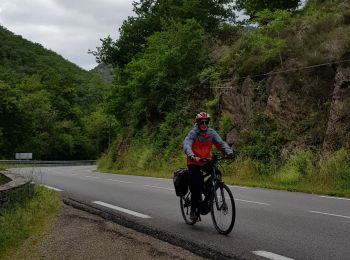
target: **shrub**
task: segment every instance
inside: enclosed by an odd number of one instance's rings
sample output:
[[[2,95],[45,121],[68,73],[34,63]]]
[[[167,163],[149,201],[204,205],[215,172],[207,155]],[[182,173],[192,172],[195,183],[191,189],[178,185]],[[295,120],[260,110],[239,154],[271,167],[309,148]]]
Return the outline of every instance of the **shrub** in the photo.
[[[321,165],[319,175],[322,184],[326,187],[334,188],[338,190],[350,190],[350,156],[344,149],[340,149],[342,150],[337,151],[328,157]]]
[[[270,160],[278,158],[282,144],[285,143],[285,139],[283,135],[277,128],[273,120],[264,113],[258,114],[253,123],[254,127],[251,129],[247,129],[241,132],[244,140],[244,145],[241,150],[242,154],[255,160],[261,161],[266,163],[270,162]]]
[[[289,157],[285,165],[278,171],[274,177],[274,180],[280,183],[289,184],[294,184],[313,175],[315,171],[315,166],[314,164],[315,160],[314,156],[312,152],[307,150],[299,150],[294,154]]]

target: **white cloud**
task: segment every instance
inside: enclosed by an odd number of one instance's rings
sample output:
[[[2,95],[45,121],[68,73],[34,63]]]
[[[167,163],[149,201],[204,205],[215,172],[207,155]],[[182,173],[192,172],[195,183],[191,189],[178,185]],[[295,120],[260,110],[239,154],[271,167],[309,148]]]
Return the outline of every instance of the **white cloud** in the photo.
[[[0,24],[16,34],[18,34],[31,41],[39,43],[45,47],[56,52],[72,62],[85,69],[90,69],[96,66],[95,59],[92,55],[87,53],[88,49],[94,50],[101,45],[100,38],[106,38],[109,34],[115,40],[118,36],[118,30],[124,20],[129,16],[133,15],[132,8],[132,1],[128,0],[1,0],[0,5]]]

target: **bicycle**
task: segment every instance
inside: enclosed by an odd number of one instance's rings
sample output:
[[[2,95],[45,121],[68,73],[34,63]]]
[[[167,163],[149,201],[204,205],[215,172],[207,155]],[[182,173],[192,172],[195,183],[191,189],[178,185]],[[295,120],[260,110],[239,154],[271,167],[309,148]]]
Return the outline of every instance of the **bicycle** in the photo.
[[[210,176],[205,182],[211,184],[209,205],[209,209],[213,223],[217,231],[221,234],[225,235],[231,232],[234,226],[236,214],[236,211],[234,199],[232,193],[228,187],[221,179],[221,175],[217,171],[217,165],[219,161],[226,159],[230,159],[232,158],[213,156],[213,160],[204,159],[200,159],[209,163],[212,167],[211,173],[204,173],[204,178]],[[200,215],[205,215],[209,213],[202,209],[202,213],[200,208],[196,209],[197,218],[192,220],[190,217],[191,199],[191,193],[189,190],[186,195],[180,197],[180,204],[182,215],[186,223],[186,224],[193,225],[197,222],[202,220],[201,219]],[[203,186],[201,193],[203,198],[206,192]]]

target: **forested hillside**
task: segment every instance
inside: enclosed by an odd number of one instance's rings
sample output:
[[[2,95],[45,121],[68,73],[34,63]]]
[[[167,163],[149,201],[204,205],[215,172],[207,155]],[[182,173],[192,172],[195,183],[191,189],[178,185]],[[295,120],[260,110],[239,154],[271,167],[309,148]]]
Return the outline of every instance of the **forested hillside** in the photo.
[[[99,168],[140,174],[161,173],[169,178],[174,169],[185,166],[185,157],[182,150],[182,141],[193,124],[193,118],[199,111],[208,111],[212,117],[210,124],[236,151],[237,161],[226,169],[227,182],[350,196],[350,4],[348,0],[268,1],[244,0],[141,0],[133,2],[134,16],[127,18],[119,30],[119,38],[115,40],[108,36],[96,50],[91,52],[100,64],[92,73],[84,71],[56,54],[13,34],[4,28],[0,29],[0,158],[12,158],[15,152],[33,152],[37,159],[84,159],[100,157]],[[236,21],[235,9],[249,15],[246,21]],[[95,73],[103,73],[110,85]]]
[[[32,152],[35,159],[95,159],[108,145],[108,137],[112,130],[112,121],[101,113],[105,95],[108,90],[109,85],[96,75],[85,71],[53,52],[45,49],[40,45],[28,41],[19,36],[15,35],[4,27],[0,27],[0,158],[7,159],[13,159],[16,152]]]
[[[221,133],[237,152],[238,159],[228,171],[230,182],[350,195],[350,141],[349,92],[350,6],[347,0],[271,1],[257,1],[251,0],[229,1],[192,0],[180,1],[142,0],[133,3],[135,15],[125,20],[120,30],[120,36],[115,42],[108,36],[94,53],[98,61],[113,65],[116,72],[106,111],[117,121],[118,131],[108,152],[100,161],[100,168],[142,173],[147,172],[164,172],[166,176],[171,176],[171,170],[184,165],[182,142],[188,130],[192,127],[195,114],[204,110],[212,115],[211,126]],[[249,15],[247,22],[236,22],[233,10],[240,10]]]

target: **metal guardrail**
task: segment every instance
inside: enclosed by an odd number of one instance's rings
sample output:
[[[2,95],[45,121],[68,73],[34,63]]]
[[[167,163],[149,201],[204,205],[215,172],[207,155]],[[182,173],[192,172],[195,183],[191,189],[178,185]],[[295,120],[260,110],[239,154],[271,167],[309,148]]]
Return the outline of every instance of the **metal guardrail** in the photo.
[[[96,164],[96,160],[87,160],[63,161],[50,161],[32,160],[0,160],[0,164],[9,165],[36,165],[40,166],[47,165],[56,166],[56,165],[60,166],[69,165],[94,165]]]

